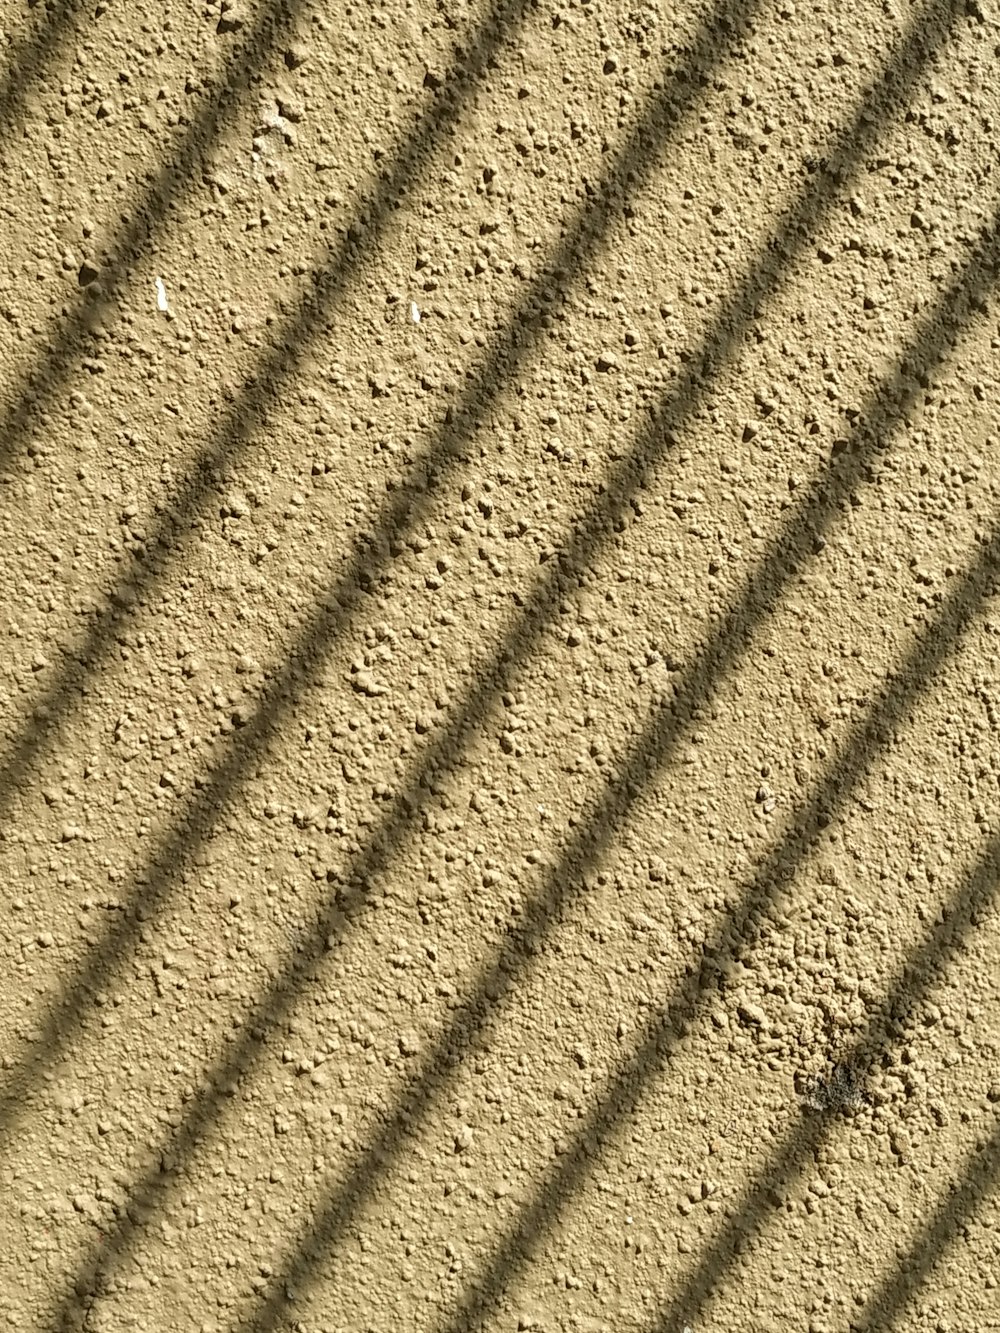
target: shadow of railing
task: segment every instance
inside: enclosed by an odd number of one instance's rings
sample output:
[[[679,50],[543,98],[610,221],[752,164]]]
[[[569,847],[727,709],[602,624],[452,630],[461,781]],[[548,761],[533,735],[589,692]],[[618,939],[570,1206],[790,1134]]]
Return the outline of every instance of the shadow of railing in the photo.
[[[433,462],[437,481],[426,492],[401,487],[390,495],[370,525],[379,535],[377,551],[359,541],[335,587],[307,620],[283,666],[273,674],[255,714],[233,738],[228,752],[177,821],[122,913],[93,947],[50,1006],[32,1050],[13,1073],[0,1097],[0,1130],[9,1130],[29,1087],[69,1044],[84,1012],[82,997],[100,987],[134,948],[142,925],[163,908],[173,877],[193,856],[316,670],[350,620],[363,581],[374,584],[391,559],[388,548],[425,516],[449,469],[459,466],[468,437],[487,420],[488,404],[517,369],[540,334],[522,316],[538,306],[541,293],[587,261],[602,238],[614,210],[641,188],[651,169],[655,127],[660,143],[693,102],[725,47],[707,25],[687,66],[677,74],[679,92],[665,87],[657,93],[586,207],[581,209],[549,263],[529,285],[527,294],[496,343],[484,369],[470,384],[423,457]],[[149,537],[147,560],[122,585],[74,658],[83,665],[70,664],[39,705],[52,720],[69,709],[81,682],[117,642],[136,602],[148,598],[162,572],[177,559],[191,515],[209,494],[209,473],[244,446],[284,381],[300,366],[306,343],[323,323],[323,313],[341,281],[348,252],[346,248],[318,277],[311,295],[275,338],[275,346],[254,382],[238,397],[169,514]],[[487,674],[470,693],[454,726],[447,729],[424,763],[448,766],[448,753],[501,689]],[[38,731],[26,729],[5,762],[0,787],[0,808],[22,784],[40,738]],[[530,628],[517,652],[523,656],[536,638],[556,596],[557,572],[533,600],[523,620]],[[403,164],[379,193],[377,206],[367,205],[373,217],[384,218],[408,177]],[[573,559],[579,559],[588,541],[600,545],[609,497],[595,520],[584,525]],[[396,803],[392,837],[397,838],[421,792],[416,780],[407,799]],[[460,87],[468,88],[474,71],[486,67],[492,47],[485,44],[464,66]],[[732,5],[719,4],[706,19],[732,32],[737,26]],[[619,488],[629,484],[628,470],[621,471]],[[625,504],[619,489],[613,502]],[[316,939],[331,933],[328,924]]]
[[[140,197],[122,201],[124,226],[94,247],[116,258],[102,267],[100,300],[86,290],[78,295],[74,314],[54,317],[49,331],[38,340],[38,350],[18,383],[6,395],[14,404],[0,416],[0,470],[6,467],[26,437],[31,417],[56,401],[70,374],[84,334],[116,308],[123,286],[129,282],[129,268],[140,260],[143,248],[166,223],[169,202],[179,191],[192,189],[202,178],[195,165],[218,140],[272,50],[292,29],[299,6],[297,0],[273,0],[263,5],[258,21],[234,50],[212,98],[206,97],[201,109],[177,136],[174,153],[164,144],[154,179]],[[35,66],[74,31],[65,19],[74,7],[62,0],[34,39],[25,39],[26,63],[12,76],[10,98],[22,104]]]
[[[990,1194],[994,1194],[1000,1181],[1000,1124],[996,1124],[989,1138],[969,1155],[959,1177],[960,1182],[951,1190],[924,1226],[896,1267],[870,1296],[859,1314],[849,1321],[849,1333],[876,1333],[893,1327],[899,1315],[925,1281],[960,1228],[968,1223],[977,1209]],[[979,1327],[988,1328],[989,1324],[982,1322]]]
[[[428,106],[417,113],[410,131],[401,139],[392,170],[383,170],[345,225],[338,248],[305,291],[186,478],[145,525],[150,537],[141,558],[113,589],[80,643],[71,649],[49,687],[32,702],[32,715],[0,753],[0,813],[6,812],[41,749],[52,742],[78,699],[81,686],[113,652],[136,603],[148,596],[185,548],[191,520],[210,499],[213,472],[237,459],[267,415],[268,406],[281,400],[282,388],[302,367],[312,339],[327,321],[329,309],[365,252],[375,246],[393,219],[395,201],[413,187],[426,156],[457,120],[500,49],[532,10],[530,0],[495,0],[483,21],[460,47],[454,64]],[[59,320],[42,350],[11,392],[13,406],[0,416],[0,470],[28,436],[31,418],[56,401],[70,376],[84,335],[94,323],[109,318],[145,247],[165,223],[172,201],[202,180],[197,163],[223,135],[271,50],[291,34],[298,8],[296,1],[271,0],[232,57],[215,93],[179,134],[172,153],[164,146],[164,162],[144,195],[129,202],[123,227],[99,247],[115,257],[102,268],[102,295],[98,302],[82,293],[71,316]],[[398,505],[382,516],[392,533],[406,520]],[[357,551],[348,578],[355,578],[365,556]],[[365,218],[362,240],[352,240],[352,230]]]
[[[941,912],[939,921],[904,961],[876,1012],[870,1016],[866,1033],[851,1048],[838,1055],[857,1070],[869,1070],[885,1050],[901,1017],[914,1012],[949,963],[964,947],[978,915],[995,903],[1000,879],[1000,837],[993,837],[978,863]],[[765,1223],[773,1208],[770,1199],[786,1193],[804,1169],[815,1164],[815,1151],[834,1125],[836,1117],[804,1109],[745,1193],[742,1201],[681,1290],[657,1318],[655,1330],[667,1333],[703,1317],[708,1300],[744,1241]],[[871,1328],[876,1311],[891,1303],[897,1309],[916,1284],[915,1272],[907,1263],[894,1281],[883,1284],[883,1296],[872,1297],[866,1328]],[[941,664],[953,625],[941,629],[941,643],[931,648],[932,667],[926,668],[914,649],[906,679],[913,682],[899,703],[910,702],[918,679],[922,689]],[[933,1245],[943,1243],[946,1209],[942,1209],[933,1225],[928,1226],[912,1252],[925,1272],[929,1267]],[[975,579],[995,578],[1000,550],[1000,524],[976,565]],[[967,1179],[954,1206],[968,1209],[975,1184]],[[993,1174],[996,1170],[997,1135],[975,1160],[990,1160]],[[972,603],[961,619],[966,621],[978,605]],[[958,617],[953,604],[942,618]],[[896,719],[904,710],[899,706],[893,710]]]
[[[21,127],[26,98],[42,67],[56,57],[60,49],[66,46],[76,33],[75,11],[90,9],[88,19],[93,22],[92,8],[70,0],[54,0],[36,19],[33,14],[27,21],[33,24],[30,31],[15,39],[4,53],[5,72],[0,84],[0,125],[3,133],[8,134]]]
[[[934,634],[919,639],[887,689],[886,697],[842,751],[809,801],[790,817],[784,837],[758,869],[737,911],[727,915],[697,961],[695,974],[641,1032],[639,1040],[600,1101],[583,1120],[567,1152],[558,1159],[492,1259],[487,1272],[447,1326],[450,1333],[472,1326],[499,1297],[513,1273],[527,1262],[532,1244],[547,1230],[578,1187],[590,1161],[670,1054],[678,1034],[685,1032],[738,954],[753,948],[758,921],[862,776],[867,756],[886,747],[893,730],[955,648],[986,587],[992,588],[1000,552],[1000,526],[951,594],[936,621]],[[544,931],[546,916],[558,914],[569,881],[579,881],[605,845],[633,795],[676,747],[681,728],[674,707],[663,707],[631,754],[614,784],[581,822],[596,830],[585,847],[583,836],[553,871],[544,905],[535,905],[507,953],[452,1025],[467,1031],[449,1033],[438,1049],[472,1048],[482,1021],[475,1018],[498,986],[508,990],[518,969],[515,958],[530,959],[527,940],[534,944]],[[367,1194],[387,1154],[399,1151],[406,1127],[428,1109],[434,1092],[428,1079],[407,1096],[404,1116],[397,1116],[297,1250],[299,1256],[327,1251],[361,1198]],[[953,336],[958,313],[983,297],[1000,261],[1000,240],[993,230],[983,237],[984,250],[932,311],[907,357],[917,374],[930,368]],[[719,676],[717,649],[713,644],[681,693],[686,715],[715,689]],[[873,443],[906,413],[907,393],[899,385],[884,394],[898,400],[895,410],[863,411]],[[672,1306],[663,1327],[695,1326],[711,1265],[706,1259],[704,1280],[690,1284],[699,1297]],[[795,552],[804,531],[801,514],[790,536],[774,545],[771,561],[780,565],[789,546]],[[294,1258],[281,1278],[302,1289],[309,1260]],[[782,1164],[817,1131],[804,1124],[795,1130]],[[271,1328],[278,1309],[272,1300],[252,1326],[257,1333]],[[731,612],[719,641],[736,638],[742,617]],[[760,579],[761,596],[745,599],[764,610],[774,602],[764,591],[774,582]],[[842,485],[849,474],[840,474],[835,490],[842,498],[853,488]]]
[[[844,751],[807,805],[799,809],[781,845],[762,865],[739,908],[716,932],[688,992],[681,992],[644,1031],[640,1043],[548,1177],[531,1204],[524,1208],[476,1290],[448,1325],[448,1333],[475,1326],[528,1257],[529,1239],[541,1236],[575,1191],[588,1163],[671,1051],[676,1033],[685,1031],[739,950],[752,949],[756,918],[766,909],[776,887],[788,879],[863,772],[865,755],[886,745],[894,728],[950,654],[980,602],[973,588],[990,585],[1000,557],[999,530],[955,589],[937,620],[934,643],[922,638],[890,687],[886,701]],[[749,624],[735,611],[669,706],[664,706],[603,797],[579,822],[590,828],[560,860],[544,894],[534,902],[501,953],[437,1042],[436,1054],[412,1084],[392,1119],[368,1146],[355,1169],[299,1243],[272,1290],[288,1284],[303,1291],[316,1256],[325,1256],[401,1150],[413,1124],[425,1116],[455,1066],[475,1051],[486,1024],[537,952],[537,943],[559,916],[572,881],[579,881],[607,845],[612,830],[656,767],[662,766],[679,741],[684,719],[714,691]],[[906,360],[918,377],[940,358],[961,320],[993,284],[1000,252],[995,230],[984,234],[982,251],[934,309]],[[801,515],[775,547],[756,582],[756,596],[743,596],[763,616],[828,522],[839,503],[861,480],[861,451],[834,480],[821,524],[805,525]],[[901,380],[883,393],[891,407],[866,410],[871,452],[912,404],[912,392]],[[268,1333],[280,1315],[280,1297],[267,1297],[251,1324],[256,1333]],[[698,1304],[673,1307],[664,1326],[681,1326],[699,1313]],[[795,1159],[795,1146],[811,1143],[811,1125],[797,1127],[787,1156]]]
[[[693,708],[713,691],[737,659],[750,629],[778,603],[781,590],[811,555],[817,535],[833,522],[845,497],[860,483],[869,459],[880,446],[880,434],[912,404],[912,382],[897,375],[869,405],[868,445],[840,455],[811,487],[701,657],[682,676],[670,705],[663,705],[605,793],[576,821],[585,828],[500,954],[474,985],[471,999],[455,1015],[387,1125],[365,1149],[346,1186],[331,1200],[289,1264],[289,1281],[301,1281],[311,1262],[307,1255],[328,1250],[350,1216],[398,1154],[409,1125],[424,1114],[456,1064],[474,1047],[486,1018],[502,1004],[587,866],[604,850],[614,827],[651,773],[665,762]],[[259,1033],[286,1013],[330,933],[332,918],[325,912],[310,936],[297,940],[288,968],[252,1008],[228,1058],[211,1072],[169,1145],[172,1156],[183,1157],[191,1151],[205,1125],[217,1117],[222,1101],[219,1091],[253,1063]],[[785,264],[836,189],[831,176],[819,184],[815,198],[796,207],[779,235],[789,238],[784,251],[772,240],[764,250],[759,269],[726,305],[713,328],[713,338],[661,419],[664,440],[683,424],[721,347],[730,353],[738,342],[738,329]],[[524,628],[490,672],[484,672],[442,733],[425,751],[424,770],[454,767],[462,735],[525,661],[558,591],[559,577],[552,574],[538,589],[523,618]],[[563,574],[580,569],[608,537],[615,509],[654,462],[639,445],[612,477],[612,485],[577,530],[563,561]],[[411,782],[364,856],[356,879],[369,879],[387,862],[421,799],[418,782]],[[993,261],[992,252],[969,263],[962,281],[953,285],[931,313],[956,327]],[[916,53],[928,59],[947,34],[948,24],[939,16],[905,40],[895,62],[904,86],[920,71]],[[926,368],[943,354],[945,337],[930,321],[907,354],[907,361]],[[841,165],[858,160],[872,141],[870,118],[841,135]],[[734,924],[745,935],[752,911],[765,905],[772,887],[761,879]],[[94,1267],[116,1264],[129,1245],[126,1234],[107,1237],[101,1258],[90,1257]],[[680,1013],[695,1006],[699,989],[711,980],[711,968],[675,1006]],[[643,1061],[643,1046],[635,1057],[635,1073],[650,1065],[663,1033],[659,1026]],[[553,1201],[531,1206],[524,1231],[552,1211]],[[152,1179],[137,1182],[132,1192],[141,1207],[155,1187]],[[560,1170],[553,1199],[565,1200],[573,1176]],[[500,1287],[514,1256],[504,1250],[494,1267]],[[264,1329],[278,1310],[266,1300],[254,1322]],[[612,1101],[601,1119],[610,1127],[621,1108]],[[724,931],[716,947],[716,965],[721,968],[726,956]],[[900,99],[897,94],[876,99],[884,108]],[[582,1147],[570,1159],[579,1168],[587,1151]],[[339,910],[361,905],[357,894],[353,902],[340,901]],[[652,438],[640,442],[652,453]]]

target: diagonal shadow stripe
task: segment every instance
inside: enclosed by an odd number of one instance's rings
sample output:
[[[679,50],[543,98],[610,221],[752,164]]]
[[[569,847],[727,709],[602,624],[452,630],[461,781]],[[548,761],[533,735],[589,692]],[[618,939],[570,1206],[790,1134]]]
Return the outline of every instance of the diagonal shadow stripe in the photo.
[[[162,165],[146,190],[132,201],[121,227],[103,243],[103,250],[117,258],[102,268],[103,299],[96,301],[86,293],[79,294],[73,315],[56,317],[39,341],[39,351],[10,393],[14,404],[0,416],[0,470],[22,445],[31,417],[53,403],[71,374],[74,358],[83,338],[95,321],[107,319],[129,282],[129,269],[140,260],[145,246],[165,224],[171,201],[192,188],[202,178],[195,169],[207,146],[216,143],[238,111],[242,99],[273,47],[292,31],[299,0],[271,0],[262,7],[259,19],[227,64],[214,98],[206,98],[199,112],[175,138],[172,152],[166,144],[161,148]],[[18,100],[23,101],[30,66],[25,66],[16,82]],[[69,14],[74,6],[64,1],[56,7],[61,18]],[[64,36],[72,36],[73,28],[67,22],[60,27]],[[53,32],[45,44],[54,46],[57,36]]]
[[[406,1126],[426,1110],[466,1046],[473,1044],[493,999],[501,1001],[551,925],[552,915],[570,894],[569,884],[604,848],[613,826],[640,789],[643,776],[662,763],[681,732],[687,714],[714,689],[739,656],[754,622],[777,602],[781,589],[811,555],[817,535],[834,521],[844,499],[861,480],[871,452],[879,447],[879,432],[913,405],[914,383],[898,375],[868,409],[872,424],[867,447],[839,457],[798,507],[722,627],[678,685],[674,703],[661,709],[646,737],[607,792],[578,823],[599,829],[591,838],[584,832],[495,964],[485,970],[468,1004],[456,1016],[388,1125],[365,1152],[349,1183],[318,1221],[300,1255],[314,1244],[325,1251],[401,1147]],[[301,939],[286,971],[253,1008],[233,1052],[213,1072],[169,1144],[169,1153],[180,1158],[191,1152],[204,1126],[217,1116],[224,1100],[217,1090],[254,1060],[257,1032],[285,1014],[321,952],[334,920],[326,911],[311,937]],[[526,657],[556,593],[558,581],[551,579],[539,589],[525,617],[526,629],[492,670],[477,674],[477,685],[441,738],[432,743],[423,771],[453,768],[461,737],[484,709],[493,692],[504,689]],[[944,341],[940,320],[956,328],[965,305],[984,285],[994,257],[991,249],[970,261],[964,274],[943,296],[907,353],[915,375],[941,357]],[[608,536],[616,504],[623,503],[635,479],[626,463],[588,521],[577,530],[565,563],[571,572],[579,569]],[[377,875],[408,827],[408,813],[421,804],[419,780],[412,782],[366,854],[356,881]],[[928,21],[902,43],[895,64],[905,85],[915,79],[914,55],[929,59],[947,34],[948,24],[931,9]],[[762,292],[750,278],[719,318],[719,341],[731,348],[735,343],[734,321],[748,319]],[[683,424],[700,378],[695,374],[686,397],[678,397],[666,419],[670,426]],[[801,237],[816,213],[805,204],[795,210],[782,235]],[[104,1252],[107,1262],[115,1263],[130,1244],[125,1230],[109,1238]],[[861,156],[871,142],[868,129],[852,137],[846,130],[840,141]],[[156,1184],[152,1175],[134,1186],[141,1213]],[[832,198],[833,185],[822,185],[815,212]],[[343,895],[339,907],[357,910],[361,898]],[[708,369],[714,350],[710,345],[698,363]],[[170,851],[181,859],[184,849],[178,842]],[[764,250],[766,256],[780,247],[773,240]],[[309,1267],[303,1258],[295,1273]]]
[[[718,983],[737,954],[752,946],[755,920],[765,911],[779,883],[786,881],[862,773],[866,755],[887,744],[892,731],[950,653],[978,605],[972,589],[991,582],[1000,552],[1000,529],[945,606],[933,632],[919,641],[883,704],[850,743],[808,805],[798,812],[783,841],[755,876],[738,911],[722,925],[704,953],[690,993],[681,992],[646,1030],[637,1048],[622,1067],[601,1103],[586,1117],[572,1149],[558,1161],[499,1248],[486,1275],[449,1325],[449,1333],[477,1325],[517,1270],[529,1260],[532,1239],[540,1236],[573,1194],[600,1144],[609,1136],[668,1054],[675,1038],[696,1016],[710,987]],[[585,830],[554,871],[545,893],[535,901],[496,962],[479,981],[470,1000],[455,1015],[389,1122],[368,1146],[352,1174],[308,1230],[272,1290],[276,1293],[285,1283],[304,1290],[313,1264],[323,1259],[402,1150],[412,1124],[426,1116],[455,1066],[477,1050],[498,1010],[566,904],[571,882],[579,883],[607,845],[614,828],[651,775],[667,762],[694,707],[711,695],[749,625],[744,611],[749,604],[763,613],[776,602],[778,572],[792,548],[795,569],[804,563],[803,539],[808,532],[800,517],[772,557],[773,569],[760,572],[754,597],[749,594],[683,687],[675,704],[662,707],[605,795],[576,821]],[[996,233],[984,235],[984,249],[937,308],[907,358],[919,369],[928,369],[943,351],[949,336],[936,327],[938,319],[947,326],[986,290],[1000,257]],[[901,401],[895,412],[882,403],[869,409],[873,446],[912,403],[911,392],[897,383],[884,397]],[[825,505],[825,518],[812,531],[818,535],[859,478],[854,467],[830,483],[839,500]],[[280,1316],[280,1296],[267,1297],[252,1325],[256,1333],[271,1329]]]
[[[363,583],[375,582],[391,560],[390,544],[426,516],[436,490],[446,484],[448,469],[458,467],[468,438],[486,421],[491,400],[520,364],[540,334],[537,328],[524,326],[546,290],[593,255],[616,208],[643,184],[650,171],[654,137],[676,127],[725,50],[716,30],[706,25],[690,63],[677,73],[678,92],[664,87],[651,102],[593,197],[581,211],[551,261],[531,284],[520,309],[499,339],[483,372],[466,389],[453,414],[423,456],[435,462],[436,482],[424,493],[401,488],[389,496],[371,525],[383,535],[378,552],[359,541],[334,589],[307,620],[283,667],[275,672],[255,714],[167,838],[130,905],[66,983],[39,1027],[40,1037],[9,1080],[0,1101],[0,1130],[8,1129],[25,1102],[26,1090],[69,1044],[84,1009],[83,996],[100,986],[134,948],[142,924],[164,907],[175,871],[192,857],[287,714],[350,621]],[[316,280],[315,292],[277,341],[264,367],[233,406],[175,504],[149,542],[151,556],[118,591],[40,707],[56,722],[67,713],[82,681],[114,647],[136,602],[147,598],[170,563],[176,560],[191,518],[210,492],[212,471],[245,447],[286,377],[294,373],[302,354],[285,351],[286,347],[301,349],[323,324],[329,305],[342,284],[348,248]],[[424,764],[447,765],[449,752],[503,686],[490,686],[489,671]],[[26,770],[39,749],[41,731],[24,731],[3,769],[0,804],[24,783]],[[624,503],[620,487],[629,485],[628,469],[622,469],[617,488],[581,531],[585,540],[576,542],[573,559],[581,560],[589,542],[595,550],[607,535],[602,529],[611,503]],[[525,614],[524,653],[537,636],[557,594],[558,569]],[[379,195],[379,217],[406,183],[405,163]],[[734,25],[729,4],[719,4],[706,21],[729,33]],[[392,835],[396,839],[409,818],[406,801],[397,803]],[[486,48],[465,69],[486,67],[490,52]],[[408,806],[420,800],[420,784],[415,782]],[[696,374],[710,374],[707,358],[696,367]],[[726,334],[727,353],[736,345],[733,335]],[[694,373],[684,382],[696,387]]]
[[[392,223],[394,202],[411,189],[431,148],[454,126],[503,45],[515,34],[532,8],[530,0],[496,0],[483,21],[462,45],[455,62],[428,109],[416,113],[411,129],[400,140],[393,169],[379,175],[369,196],[361,198],[335,252],[276,335],[274,341],[161,517],[147,524],[151,536],[143,560],[125,575],[49,687],[32,708],[43,725],[25,724],[0,756],[0,815],[5,813],[43,747],[51,744],[74,706],[82,684],[108,658],[136,603],[150,594],[183,547],[191,520],[209,500],[213,472],[246,451],[254,430],[264,422],[270,404],[281,399],[282,386],[300,370],[310,341],[327,321],[332,303],[343,292],[364,250],[373,248]],[[60,320],[47,341],[48,350],[32,362],[30,372],[13,391],[14,406],[0,416],[0,469],[27,436],[30,418],[52,403],[71,374],[80,340],[91,325],[117,303],[135,265],[178,196],[192,189],[201,177],[195,169],[204,150],[223,136],[269,52],[292,33],[298,0],[271,0],[230,62],[227,77],[186,128],[146,192],[131,205],[124,225],[104,246],[116,259],[101,272],[105,295],[98,305],[81,296],[71,317]],[[382,514],[388,531],[397,532],[405,521],[399,505]],[[365,557],[359,548],[351,565],[352,582]],[[350,232],[365,219],[362,242],[354,243]],[[723,22],[728,6],[720,2],[713,16]],[[541,280],[531,287],[535,301]]]
[[[894,1274],[886,1279],[872,1295],[859,1315],[850,1321],[850,1333],[882,1333],[890,1327],[926,1280],[961,1226],[967,1224],[985,1197],[995,1192],[1000,1181],[1000,1122],[988,1139],[968,1156],[960,1178],[961,1182],[945,1199],[911,1245],[907,1254],[899,1263]]]
[[[977,864],[956,891],[937,924],[909,954],[886,989],[884,999],[869,1019],[866,1032],[843,1057],[856,1068],[868,1070],[890,1043],[901,1014],[914,1012],[950,963],[963,949],[979,915],[997,898],[1000,863],[1000,837],[993,836]],[[767,1221],[774,1208],[769,1199],[786,1194],[803,1170],[815,1163],[814,1152],[833,1129],[836,1118],[804,1110],[754,1181],[748,1186],[738,1207],[677,1295],[661,1313],[654,1326],[658,1333],[668,1333],[701,1317],[726,1268],[731,1266],[744,1242]],[[917,683],[922,691],[941,667],[952,635],[960,635],[974,614],[981,609],[978,599],[962,606],[957,595],[946,609],[929,648],[932,661],[928,668],[918,659],[919,645],[910,656],[910,670],[904,674],[905,691],[886,722],[889,728],[903,716],[906,706],[912,703]],[[967,577],[972,584],[995,583],[1000,546],[1000,526]],[[932,1244],[946,1240],[941,1217],[935,1225],[926,1229],[915,1251],[923,1257],[920,1281],[929,1269]],[[896,1309],[916,1286],[916,1273],[908,1263],[897,1281]],[[885,1282],[882,1295],[871,1298],[868,1328],[876,1311],[880,1314],[894,1287]],[[980,1157],[996,1157],[996,1136]],[[970,1195],[975,1183],[967,1180],[962,1195]]]
[[[740,650],[752,608],[773,603],[782,583],[808,558],[815,530],[809,504],[804,504],[769,556],[744,601],[744,611],[733,612],[723,633],[708,652],[709,668],[692,667],[679,690],[680,699],[697,700],[702,689],[714,684]],[[479,684],[453,724],[428,748],[432,758],[423,765],[425,770],[456,764],[452,756],[464,733],[481,713],[494,692],[504,688],[518,662],[524,659],[555,596],[557,581],[549,577],[524,618],[528,628],[500,663],[477,678]],[[299,954],[267,994],[254,1006],[232,1055],[210,1079],[206,1088],[211,1089],[253,1060],[257,1043],[252,1033],[276,1021],[294,1000],[297,987],[312,967],[332,926],[332,915],[325,912],[313,936],[298,943]],[[577,533],[567,560],[568,568],[578,568],[608,535],[615,503],[623,503],[633,480],[627,464],[617,472],[616,486]],[[408,814],[421,800],[419,780],[400,799],[381,836],[373,839],[359,879],[377,874],[377,866],[385,863],[408,825]],[[553,899],[548,895],[531,915],[531,921],[477,990],[480,997],[499,980],[502,993],[505,973],[516,973],[530,936],[543,934]],[[191,1112],[172,1139],[170,1152],[181,1157],[193,1147],[204,1125],[219,1113],[221,1096],[209,1089],[192,1104]],[[916,52],[930,56],[936,41],[943,41],[949,27],[931,11],[931,21],[904,42],[897,65],[912,79],[917,71],[910,66]],[[824,524],[834,517],[840,497],[858,482],[864,460],[853,455],[836,466],[836,484],[825,501],[818,487],[812,505],[821,503]],[[747,320],[761,293],[757,281],[749,280],[739,298],[727,304],[720,321],[719,343],[730,349],[737,339],[731,325],[738,315]],[[188,837],[178,835],[157,859],[156,877],[167,877],[187,855]],[[795,210],[787,235],[799,235],[833,193],[828,184],[816,200]],[[623,809],[635,788],[640,764],[636,759],[626,785],[618,781],[603,806],[610,817],[617,805]],[[217,805],[217,793],[230,787],[241,762],[234,751],[209,791],[208,808]],[[680,396],[672,409],[671,423],[679,426],[689,410],[689,400]],[[700,366],[707,374],[713,348],[708,349],[691,379],[690,397],[696,397]],[[844,139],[861,155],[872,136],[867,131]],[[107,1257],[123,1250],[128,1242],[123,1235],[108,1240]],[[136,1198],[148,1198],[153,1186],[152,1177],[136,1185]],[[480,999],[465,1010],[460,1027],[485,1003]],[[340,908],[360,906],[356,898],[341,898]],[[672,713],[679,729],[682,709],[680,703]],[[428,1071],[428,1090],[436,1075]],[[776,244],[770,243],[764,253],[772,253]],[[768,278],[776,280],[777,263]],[[953,308],[958,304],[955,294],[951,292]],[[11,1116],[11,1096],[6,1113]],[[429,1095],[411,1101],[429,1100]]]
[[[951,594],[931,630],[916,643],[880,705],[847,744],[811,799],[790,818],[784,837],[756,872],[738,910],[723,922],[695,965],[696,974],[643,1030],[636,1047],[581,1125],[569,1151],[557,1160],[496,1251],[487,1269],[447,1327],[451,1333],[475,1326],[500,1297],[512,1276],[529,1262],[536,1244],[577,1190],[593,1158],[630,1111],[642,1089],[669,1058],[677,1038],[692,1023],[734,959],[753,946],[758,921],[862,775],[871,756],[887,745],[892,733],[954,650],[980,604],[983,588],[992,590],[1000,557],[1000,526]],[[557,918],[567,895],[565,883],[580,880],[605,846],[634,793],[675,749],[681,732],[677,712],[663,707],[617,777],[613,789],[580,820],[584,827],[598,830],[588,839],[584,834],[553,873],[544,901],[535,907],[516,940],[458,1015],[437,1050],[475,1052],[490,1016],[487,998],[508,988],[552,915]],[[441,1057],[441,1071],[422,1075],[391,1122],[300,1244],[282,1279],[303,1290],[311,1263],[328,1252],[385,1169],[384,1160],[402,1151],[408,1127],[428,1110],[447,1077],[448,1060]],[[1000,238],[995,230],[983,236],[984,248],[927,323],[909,357],[918,368],[928,369],[939,356],[948,337],[936,323],[948,324],[968,301],[980,300],[1000,260]],[[673,1306],[659,1327],[666,1330],[695,1324],[708,1293],[712,1268],[707,1259],[702,1278],[692,1282],[690,1298]],[[804,1123],[795,1129],[781,1161],[797,1162],[823,1127]],[[718,685],[718,660],[712,652],[701,671],[703,686],[682,692],[691,701],[685,715]],[[899,410],[868,411],[872,442],[881,440],[908,407],[905,393]],[[252,1326],[256,1333],[272,1328],[280,1310],[272,1297]],[[774,603],[766,591],[771,581],[762,578],[756,605],[766,608]],[[913,982],[925,960],[921,953],[907,979]],[[741,1234],[750,1218],[732,1226],[733,1238]]]
[[[55,60],[60,52],[76,34],[84,6],[74,0],[58,0],[46,6],[44,14],[35,21],[29,32],[15,39],[5,53],[5,74],[0,87],[0,127],[7,134],[20,126],[24,118],[25,101],[32,84],[40,78],[45,65]],[[87,20],[93,23],[93,13],[91,9]]]

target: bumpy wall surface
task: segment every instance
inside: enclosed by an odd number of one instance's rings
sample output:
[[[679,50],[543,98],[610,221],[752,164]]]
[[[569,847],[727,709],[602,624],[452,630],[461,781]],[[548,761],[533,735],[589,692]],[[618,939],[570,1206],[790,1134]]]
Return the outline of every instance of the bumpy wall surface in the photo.
[[[0,1321],[40,1333],[473,1333],[934,1332],[1000,1328],[1000,962],[1000,528],[998,437],[1000,18],[993,2],[701,4],[348,0],[198,6],[185,0],[2,0],[0,46]]]

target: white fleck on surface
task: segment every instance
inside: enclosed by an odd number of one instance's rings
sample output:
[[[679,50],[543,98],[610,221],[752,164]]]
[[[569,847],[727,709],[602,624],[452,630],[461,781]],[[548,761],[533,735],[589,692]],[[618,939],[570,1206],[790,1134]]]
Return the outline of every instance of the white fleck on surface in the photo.
[[[419,323],[421,319],[421,313],[416,303],[411,301],[410,312],[411,310],[411,317],[414,323]]]
[[[157,305],[159,310],[165,312],[169,310],[167,294],[162,278],[158,277],[155,280],[157,295]]]

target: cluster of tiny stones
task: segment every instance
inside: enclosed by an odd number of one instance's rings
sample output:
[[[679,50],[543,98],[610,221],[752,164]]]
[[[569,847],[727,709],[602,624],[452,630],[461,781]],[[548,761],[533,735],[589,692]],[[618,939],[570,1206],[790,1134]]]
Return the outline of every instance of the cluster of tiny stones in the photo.
[[[857,1111],[872,1104],[871,1098],[864,1086],[864,1077],[861,1071],[851,1063],[842,1062],[833,1064],[828,1075],[817,1075],[808,1080],[804,1094],[805,1105],[816,1111]]]

